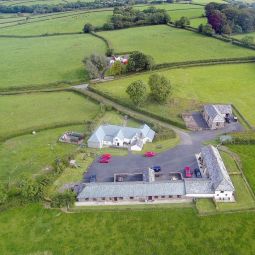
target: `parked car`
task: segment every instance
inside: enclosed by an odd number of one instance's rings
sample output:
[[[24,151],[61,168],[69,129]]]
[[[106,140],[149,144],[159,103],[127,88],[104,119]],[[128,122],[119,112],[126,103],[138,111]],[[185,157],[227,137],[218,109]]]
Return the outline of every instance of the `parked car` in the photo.
[[[155,171],[153,172],[160,172],[161,171],[161,167],[159,166],[154,166],[151,168]]]
[[[234,122],[237,122],[238,120],[238,119],[235,115],[233,119],[234,119]]]
[[[225,119],[226,123],[230,123],[231,122],[229,117],[225,117]]]
[[[185,174],[186,178],[191,178],[192,177],[191,168],[188,166],[186,166],[185,169]]]
[[[92,182],[96,182],[96,175],[91,175],[89,179],[89,182],[92,183]]]
[[[111,161],[109,159],[105,158],[100,158],[99,161],[99,163],[109,163]]]
[[[104,153],[101,157],[101,159],[111,159],[112,155],[107,153],[105,155]]]
[[[157,154],[155,152],[151,151],[147,152],[145,152],[144,156],[147,157],[153,157]]]
[[[198,178],[202,178],[202,176],[200,171],[197,167],[196,169],[194,169],[195,176]]]

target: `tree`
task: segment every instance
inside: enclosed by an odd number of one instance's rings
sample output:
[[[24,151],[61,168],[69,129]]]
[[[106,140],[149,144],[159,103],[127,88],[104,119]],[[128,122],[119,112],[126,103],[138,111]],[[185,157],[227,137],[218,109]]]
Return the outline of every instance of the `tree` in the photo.
[[[106,56],[103,55],[93,54],[88,57],[86,57],[83,61],[91,79],[98,78],[104,79],[104,75],[109,66],[109,62]]]
[[[180,19],[175,22],[175,26],[177,27],[184,28],[189,25],[190,25],[190,20],[186,17],[181,17]]]
[[[156,74],[154,74],[149,77],[149,84],[151,92],[151,94],[155,101],[162,103],[166,102],[167,98],[171,95],[172,89],[170,82],[167,78],[162,75]]]
[[[51,206],[54,207],[68,207],[74,204],[76,196],[75,192],[69,191],[69,190],[62,193],[58,193],[53,196],[51,202]]]
[[[145,102],[146,98],[146,87],[143,81],[139,80],[130,84],[127,89],[126,92],[129,96],[131,100],[132,100],[134,104],[139,106],[143,104]]]
[[[144,70],[148,70],[152,69],[153,65],[153,58],[150,56],[146,55],[143,53],[136,51],[137,52],[133,52],[129,57],[127,67],[127,72],[135,72]]]
[[[253,44],[254,42],[254,38],[251,36],[246,36],[241,39],[242,43],[246,46],[249,46]]]
[[[87,23],[84,25],[83,32],[86,33],[91,33],[94,29],[93,25],[89,23]]]
[[[125,72],[125,68],[123,64],[119,61],[115,61],[113,65],[111,66],[110,73],[115,76],[121,75],[121,74]]]
[[[114,51],[115,50],[111,48],[107,48],[106,55],[107,57],[111,57],[113,55]]]
[[[214,31],[211,25],[209,24],[205,24],[207,25],[202,26],[202,33],[206,35],[211,36],[214,34]]]
[[[211,24],[211,25],[215,32],[219,34],[223,33],[223,28],[227,23],[226,15],[222,13],[218,10],[215,10],[211,12],[211,13],[208,17],[208,23]]]

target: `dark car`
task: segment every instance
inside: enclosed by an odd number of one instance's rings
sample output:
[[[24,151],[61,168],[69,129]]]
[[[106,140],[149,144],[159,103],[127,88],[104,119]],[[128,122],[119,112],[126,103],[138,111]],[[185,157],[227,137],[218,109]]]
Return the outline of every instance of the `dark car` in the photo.
[[[196,177],[198,178],[202,178],[202,176],[200,171],[197,167],[194,171]]]
[[[229,117],[225,117],[225,119],[226,123],[230,123],[231,122]]]
[[[91,183],[96,182],[96,175],[91,175],[89,179],[90,184]]]
[[[152,169],[156,172],[160,172],[161,171],[161,167],[159,166],[153,166]]]

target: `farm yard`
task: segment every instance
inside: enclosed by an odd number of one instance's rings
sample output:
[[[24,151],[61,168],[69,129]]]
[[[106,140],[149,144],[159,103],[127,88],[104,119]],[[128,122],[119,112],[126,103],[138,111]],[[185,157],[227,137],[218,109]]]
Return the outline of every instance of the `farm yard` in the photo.
[[[199,25],[207,23],[204,6],[211,0],[195,0],[189,3],[134,2],[133,9],[144,10],[152,6],[166,11],[171,18],[171,24],[151,25],[139,24],[132,28],[107,31],[102,26],[110,22],[115,4],[107,1],[107,8],[80,7],[76,0],[0,0],[0,4],[5,6],[62,5],[73,2],[77,7],[60,11],[59,6],[53,12],[45,13],[40,8],[30,13],[0,13],[0,187],[0,253],[5,255],[28,254],[32,255],[83,254],[146,254],[197,254],[203,250],[203,254],[242,255],[253,255],[255,248],[254,237],[255,179],[254,174],[255,148],[252,129],[255,125],[255,90],[254,86],[255,74],[255,50],[248,47],[243,47],[183,28],[175,28],[173,23],[183,17],[190,18],[190,27],[197,29]],[[242,130],[242,124],[248,132],[244,134],[251,140],[241,140],[240,144],[227,143],[218,147],[234,188],[234,203],[223,203],[211,198],[204,199],[196,198],[185,203],[177,197],[166,203],[142,202],[116,205],[114,200],[103,205],[80,207],[73,204],[71,191],[66,191],[67,187],[87,185],[87,178],[91,183],[91,169],[95,166],[99,169],[94,181],[100,184],[100,177],[127,168],[127,173],[137,171],[133,166],[142,162],[149,168],[157,167],[157,162],[164,170],[183,172],[184,179],[188,178],[183,169],[175,166],[175,160],[186,164],[189,160],[188,150],[196,150],[197,142],[201,140],[200,147],[208,144],[219,145],[219,135],[232,129],[199,131],[194,133],[185,129],[182,114],[186,112],[199,111],[206,104],[233,104],[238,110],[238,123],[232,123]],[[123,148],[89,148],[88,139],[100,125],[109,124],[137,128],[146,123],[156,133],[153,143],[146,143],[141,151],[134,152]],[[128,66],[133,51],[138,51],[153,57],[156,64],[151,68],[131,71],[122,63],[120,72],[112,72],[115,63],[108,64],[119,55],[125,55]],[[162,74],[166,82],[170,81],[171,90],[165,102],[157,102],[148,81],[152,74]],[[143,103],[137,102],[126,92],[129,85],[138,80],[144,82]],[[107,69],[99,65],[96,78],[90,72],[97,72],[83,59],[95,54],[108,60]],[[59,138],[69,131],[81,133],[85,141],[81,145],[61,143]],[[86,22],[100,29],[91,34],[82,32]],[[104,154],[113,157],[107,164],[99,164]],[[254,36],[253,32],[246,34],[232,34],[234,38],[241,39],[247,35]],[[190,163],[193,181],[198,178]],[[155,158],[144,157],[147,152],[154,153]],[[231,4],[221,0],[214,0],[218,3]],[[179,149],[178,159],[173,154]],[[94,2],[94,0],[82,0],[81,2]],[[191,61],[197,61],[193,67]],[[75,168],[70,161],[75,161]]]
[[[157,64],[162,63],[176,62],[196,60],[243,57],[248,56],[255,56],[254,51],[236,46],[191,32],[163,25],[161,26],[152,26],[126,29],[115,31],[97,33],[107,39],[115,50],[118,53],[135,51],[136,50],[141,51],[152,56]]]
[[[221,103],[233,103],[245,116],[253,125],[255,125],[254,114],[253,110],[255,106],[254,102],[255,90],[253,84],[255,77],[254,69],[255,65],[253,64],[230,64],[226,65],[219,65],[199,67],[184,68],[172,69],[159,72],[170,79],[173,87],[173,95],[167,104],[160,105],[156,103],[150,102],[146,103],[143,108],[158,115],[166,118],[170,118],[176,121],[181,121],[180,114],[187,110],[195,110],[204,103],[216,102]],[[132,76],[114,81],[109,82],[102,84],[95,85],[96,89],[122,101],[130,104],[131,102],[126,92],[125,92],[128,85],[132,82],[139,79],[147,83],[150,74],[142,74],[140,75]]]

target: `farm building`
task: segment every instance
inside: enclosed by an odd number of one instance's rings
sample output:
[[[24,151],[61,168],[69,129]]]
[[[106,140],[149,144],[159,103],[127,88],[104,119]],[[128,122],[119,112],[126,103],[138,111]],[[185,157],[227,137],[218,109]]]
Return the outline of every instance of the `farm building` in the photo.
[[[203,116],[208,125],[210,129],[217,129],[222,128],[225,126],[226,118],[230,118],[228,117],[232,116],[232,106],[230,105],[218,105],[220,104],[214,105],[210,104],[208,105],[204,105],[203,114]]]
[[[145,124],[139,128],[135,128],[127,127],[112,125],[101,125],[91,136],[88,141],[88,147],[94,148],[113,147],[128,148],[135,151],[141,151],[145,143],[154,141],[155,132],[147,125]]]
[[[77,197],[78,201],[77,205],[84,205],[89,202],[126,201],[140,201],[140,202],[169,200],[174,199],[181,199],[188,200],[201,197],[208,198],[213,198],[217,201],[228,202],[235,202],[234,195],[235,190],[217,148],[210,145],[209,146],[203,147],[201,153],[196,156],[199,163],[200,170],[202,174],[202,178],[184,178],[180,178],[174,179],[170,178],[166,180],[159,180],[153,170],[149,169],[141,173],[141,179],[134,179],[130,177],[130,174],[126,174],[126,178],[123,174],[119,175],[124,178],[114,178],[114,182],[107,182],[85,183],[84,187]],[[137,177],[138,173],[135,174]]]
[[[76,144],[80,144],[82,143],[84,139],[84,135],[80,133],[74,132],[67,132],[63,134],[59,139],[60,142]]]

